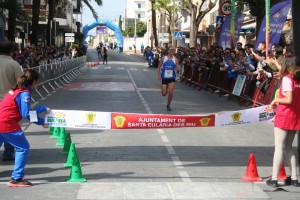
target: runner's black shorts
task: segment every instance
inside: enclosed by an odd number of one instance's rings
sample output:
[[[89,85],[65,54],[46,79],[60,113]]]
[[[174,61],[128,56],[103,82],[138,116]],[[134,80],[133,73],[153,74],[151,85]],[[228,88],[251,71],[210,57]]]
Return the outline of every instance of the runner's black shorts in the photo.
[[[162,84],[164,85],[168,85],[170,83],[175,82],[175,78],[173,79],[162,79]]]

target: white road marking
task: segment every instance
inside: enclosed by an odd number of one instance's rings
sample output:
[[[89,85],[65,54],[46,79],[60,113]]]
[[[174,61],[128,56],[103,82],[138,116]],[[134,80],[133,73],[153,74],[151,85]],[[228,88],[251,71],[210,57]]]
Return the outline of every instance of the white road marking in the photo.
[[[170,155],[174,166],[179,169],[184,169],[183,165],[178,156],[172,145],[170,144],[168,139],[163,130],[161,129],[156,129],[157,131],[160,135],[162,140],[165,144],[165,146],[169,154]],[[153,113],[148,105],[145,100],[142,94],[138,89],[136,84],[129,69],[127,71],[134,87],[140,99],[148,113],[149,114],[153,114]],[[184,170],[178,171],[178,172],[183,182],[192,182],[190,178],[188,173]]]

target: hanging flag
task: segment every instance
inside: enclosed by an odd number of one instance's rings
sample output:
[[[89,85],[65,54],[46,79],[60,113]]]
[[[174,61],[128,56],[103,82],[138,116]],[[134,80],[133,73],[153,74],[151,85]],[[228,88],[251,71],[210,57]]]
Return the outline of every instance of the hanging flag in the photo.
[[[265,0],[265,7],[266,15],[265,13],[266,25],[266,36],[265,38],[266,46],[269,46],[270,44],[270,0]],[[266,56],[268,56],[268,51],[266,51]]]
[[[222,46],[223,48],[224,49],[228,47],[230,48],[231,46],[231,40],[230,23],[230,17],[226,17],[224,22],[222,26],[222,29],[220,37],[218,42],[218,46]],[[237,41],[239,36],[240,30],[244,20],[245,14],[243,14],[237,13],[235,16],[234,42],[235,45]]]
[[[287,16],[288,12],[291,7],[291,2],[290,0],[286,0],[281,2],[274,5],[270,10],[270,25],[269,46],[268,48],[270,51],[272,44],[277,43],[279,42],[283,27],[283,26],[286,21]],[[266,15],[263,19],[255,46],[256,50],[259,44],[259,43],[267,41],[266,40]]]
[[[5,25],[2,19],[0,17],[0,42],[4,40],[4,31]]]
[[[235,17],[236,13],[235,4],[235,0],[231,0],[231,9],[230,24],[230,36],[231,34],[230,39],[231,49],[234,49],[235,47],[235,24],[236,26]]]

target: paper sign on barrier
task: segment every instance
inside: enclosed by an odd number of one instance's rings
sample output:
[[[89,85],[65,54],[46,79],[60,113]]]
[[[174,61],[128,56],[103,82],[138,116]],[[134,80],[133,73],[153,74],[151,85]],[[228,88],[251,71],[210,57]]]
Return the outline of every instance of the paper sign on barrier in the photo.
[[[63,110],[52,110],[51,114],[45,115],[45,121],[49,126],[54,127],[63,127],[76,128],[97,129],[111,129],[111,113],[109,112],[101,112],[85,111]]]
[[[263,106],[254,108],[236,111],[232,111],[221,113],[217,113],[216,116],[216,121],[215,126],[221,126],[238,125],[245,124],[254,123],[271,120],[274,116],[274,109],[271,107],[267,105],[268,106]]]

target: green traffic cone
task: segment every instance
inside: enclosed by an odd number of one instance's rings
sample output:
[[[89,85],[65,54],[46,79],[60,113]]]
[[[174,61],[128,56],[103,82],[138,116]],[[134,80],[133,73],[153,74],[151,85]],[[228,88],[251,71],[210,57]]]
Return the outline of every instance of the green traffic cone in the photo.
[[[65,168],[72,167],[72,165],[76,156],[77,156],[75,145],[74,143],[71,143],[70,148],[68,155],[67,161],[65,165],[64,166]]]
[[[54,127],[52,135],[51,134],[50,138],[59,138],[60,134],[60,127]]]
[[[53,134],[54,127],[50,127],[48,134],[49,132],[49,134]]]
[[[64,146],[61,152],[61,154],[68,154],[69,152],[72,141],[71,138],[70,133],[66,133],[65,138]]]
[[[82,172],[79,159],[78,155],[76,155],[74,159],[74,160],[71,170],[70,175],[67,181],[68,182],[86,182],[87,180],[82,176]]]
[[[60,134],[58,140],[58,144],[57,142],[56,146],[64,146],[65,140],[65,134],[66,136],[65,128],[60,128]]]

